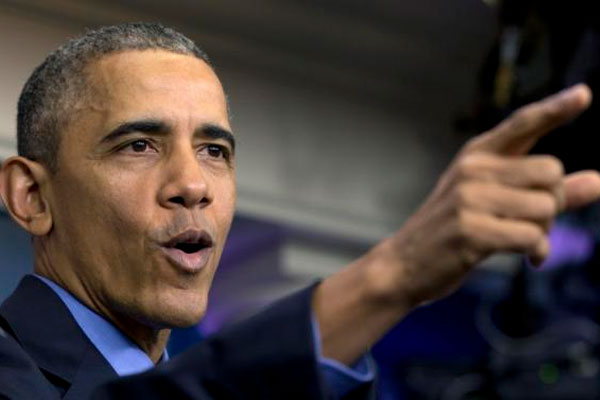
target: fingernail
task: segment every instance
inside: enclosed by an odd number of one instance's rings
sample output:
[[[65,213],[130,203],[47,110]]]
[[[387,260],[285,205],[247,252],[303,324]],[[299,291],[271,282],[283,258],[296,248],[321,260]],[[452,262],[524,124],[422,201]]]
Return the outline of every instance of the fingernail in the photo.
[[[588,86],[582,83],[575,85],[558,92],[555,98],[558,101],[563,105],[566,105],[575,102],[581,106],[589,104],[591,101],[592,94]]]

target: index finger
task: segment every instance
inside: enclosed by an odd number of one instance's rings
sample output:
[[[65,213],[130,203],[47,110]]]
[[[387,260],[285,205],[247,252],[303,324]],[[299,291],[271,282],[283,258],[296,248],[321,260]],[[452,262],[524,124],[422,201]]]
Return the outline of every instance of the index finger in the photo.
[[[472,139],[465,147],[465,151],[469,152],[476,151],[482,151],[505,155],[522,155],[527,153],[539,139],[552,130],[574,118],[587,108],[591,102],[592,94],[588,86],[584,84],[578,84],[537,102],[532,103],[519,109],[508,118],[491,130]]]

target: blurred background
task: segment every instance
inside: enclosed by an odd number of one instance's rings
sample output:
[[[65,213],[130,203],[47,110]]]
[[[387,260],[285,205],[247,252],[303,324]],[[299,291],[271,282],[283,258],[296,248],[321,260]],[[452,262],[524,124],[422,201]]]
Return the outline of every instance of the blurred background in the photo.
[[[15,153],[16,102],[24,81],[47,54],[70,37],[99,25],[138,20],[158,21],[177,28],[200,44],[210,55],[230,97],[234,130],[238,140],[238,211],[212,292],[209,313],[199,326],[174,332],[169,347],[173,355],[218,329],[250,314],[277,298],[331,274],[398,229],[431,188],[460,145],[472,135],[488,129],[520,105],[584,80],[597,89],[600,63],[600,36],[590,1],[429,0],[406,2],[394,0],[219,0],[118,0],[0,0],[0,159]],[[594,206],[562,216],[551,233],[553,252],[540,270],[534,271],[518,255],[504,254],[486,260],[462,289],[445,300],[417,309],[372,349],[380,369],[380,399],[600,399],[600,365],[598,359],[600,339],[600,275],[597,269],[600,211]],[[560,156],[568,171],[598,167],[595,140],[598,114],[595,103],[580,119],[543,139],[534,151]],[[23,275],[33,270],[29,238],[13,224],[0,206],[0,301],[8,295]]]

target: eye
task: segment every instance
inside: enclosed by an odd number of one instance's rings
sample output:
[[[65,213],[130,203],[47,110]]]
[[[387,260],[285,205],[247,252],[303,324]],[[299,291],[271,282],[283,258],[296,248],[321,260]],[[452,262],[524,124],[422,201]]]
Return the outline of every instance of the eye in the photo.
[[[228,149],[222,146],[218,145],[211,144],[206,146],[202,149],[201,148],[201,153],[205,154],[211,158],[218,159],[223,159],[228,160],[229,158],[229,153]]]
[[[143,152],[147,150],[149,146],[148,142],[144,140],[137,140],[131,143],[130,142],[131,149],[132,151],[137,152]]]
[[[149,140],[143,139],[138,139],[124,145],[121,149],[121,151],[137,153],[144,153],[155,150]]]

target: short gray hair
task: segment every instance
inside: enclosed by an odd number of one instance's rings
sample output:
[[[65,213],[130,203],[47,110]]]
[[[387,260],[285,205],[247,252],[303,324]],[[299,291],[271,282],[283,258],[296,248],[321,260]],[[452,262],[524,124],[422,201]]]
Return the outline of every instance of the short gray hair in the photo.
[[[60,132],[68,121],[70,109],[81,100],[86,90],[85,68],[92,62],[106,55],[131,50],[161,49],[180,54],[195,56],[210,65],[207,54],[191,40],[175,30],[156,23],[135,22],[103,27],[89,31],[81,36],[70,40],[49,55],[42,64],[37,67],[27,81],[21,93],[18,104],[17,121],[17,145],[19,155],[44,164],[52,173],[56,171],[59,146],[61,137]]]

